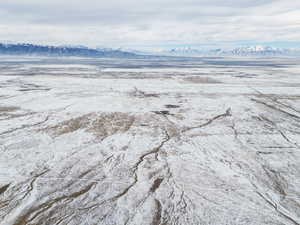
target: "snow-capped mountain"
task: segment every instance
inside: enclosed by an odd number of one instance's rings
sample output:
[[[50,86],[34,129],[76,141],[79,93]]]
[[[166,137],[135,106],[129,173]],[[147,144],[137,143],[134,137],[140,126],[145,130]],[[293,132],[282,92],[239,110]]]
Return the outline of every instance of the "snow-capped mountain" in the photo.
[[[28,44],[0,44],[0,54],[13,55],[30,55],[53,56],[67,56],[90,57],[131,57],[136,56],[136,54],[119,50],[114,50],[112,49],[108,50],[98,49],[94,49],[83,46],[48,46]]]
[[[251,46],[247,47],[242,47],[231,49],[225,49],[227,50],[219,49],[204,50],[189,48],[191,47],[185,48],[175,48],[167,51],[163,51],[159,52],[160,54],[172,56],[231,56],[229,57],[240,56],[248,57],[253,56],[253,57],[266,56],[300,56],[300,49],[293,49],[275,48],[267,46]]]
[[[296,55],[300,53],[300,51],[289,49],[275,48],[267,46],[252,46],[248,47],[244,47],[236,48],[232,50],[223,52],[225,55],[244,56],[273,56]]]

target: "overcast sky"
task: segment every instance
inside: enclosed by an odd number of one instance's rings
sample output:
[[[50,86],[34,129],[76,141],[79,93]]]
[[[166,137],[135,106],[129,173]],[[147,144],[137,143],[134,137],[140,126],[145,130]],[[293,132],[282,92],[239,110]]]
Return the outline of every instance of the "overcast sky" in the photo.
[[[0,42],[25,42],[56,45],[85,45],[93,47],[98,46],[140,48],[167,48],[179,46],[204,47],[219,47],[235,45],[265,44],[300,47],[300,0],[294,0],[104,0],[0,0]]]

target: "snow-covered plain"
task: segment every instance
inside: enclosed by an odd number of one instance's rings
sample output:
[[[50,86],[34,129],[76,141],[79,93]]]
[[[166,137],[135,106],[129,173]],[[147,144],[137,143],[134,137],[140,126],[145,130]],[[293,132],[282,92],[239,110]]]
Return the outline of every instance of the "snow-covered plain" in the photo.
[[[0,60],[0,225],[44,224],[49,225],[67,224],[74,225],[134,225],[190,225],[194,224],[213,225],[246,224],[259,225],[300,224],[300,86],[299,59],[242,60],[218,59],[209,58],[203,59],[123,59],[35,58],[11,58]]]

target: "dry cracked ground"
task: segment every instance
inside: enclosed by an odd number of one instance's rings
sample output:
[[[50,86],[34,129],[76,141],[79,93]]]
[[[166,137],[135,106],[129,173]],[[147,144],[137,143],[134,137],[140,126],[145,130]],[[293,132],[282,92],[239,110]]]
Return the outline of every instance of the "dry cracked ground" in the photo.
[[[256,60],[192,59],[130,60],[102,59],[8,58],[2,57],[0,61],[0,225],[130,225],[215,225],[245,224],[250,225],[285,225],[300,224],[300,69],[298,60]]]

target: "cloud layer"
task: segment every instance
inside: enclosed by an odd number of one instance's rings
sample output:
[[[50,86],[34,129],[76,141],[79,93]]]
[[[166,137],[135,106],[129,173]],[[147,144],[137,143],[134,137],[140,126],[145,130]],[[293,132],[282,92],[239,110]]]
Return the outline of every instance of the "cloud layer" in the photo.
[[[91,46],[103,45],[108,46],[130,46],[134,47],[143,46],[161,46],[193,44],[234,43],[238,41],[259,42],[296,42],[300,40],[300,2],[291,0],[183,0],[179,1],[169,0],[112,0],[108,1],[90,0],[68,0],[64,1],[54,0],[1,0],[0,15],[0,41],[23,42],[28,42],[46,44],[83,44]]]

